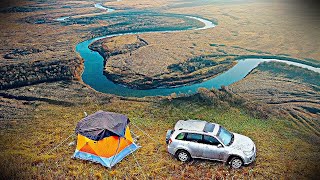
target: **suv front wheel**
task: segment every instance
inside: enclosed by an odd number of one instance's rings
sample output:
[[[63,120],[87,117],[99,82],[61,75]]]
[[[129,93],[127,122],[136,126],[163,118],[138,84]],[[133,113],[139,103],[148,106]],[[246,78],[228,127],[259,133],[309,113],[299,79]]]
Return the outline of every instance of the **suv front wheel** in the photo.
[[[236,169],[240,168],[243,164],[242,159],[238,157],[234,157],[229,161],[231,162],[229,162],[231,167],[235,169]]]
[[[183,162],[187,162],[191,160],[191,157],[189,153],[185,150],[178,150],[176,154],[177,159]]]

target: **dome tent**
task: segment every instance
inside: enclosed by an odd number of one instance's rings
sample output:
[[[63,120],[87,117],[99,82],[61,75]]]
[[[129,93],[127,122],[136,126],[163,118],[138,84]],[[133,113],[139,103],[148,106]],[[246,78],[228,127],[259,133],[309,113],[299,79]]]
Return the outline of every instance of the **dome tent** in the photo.
[[[128,125],[130,121],[127,116],[121,114],[103,111],[99,111],[95,113],[88,116],[83,119],[78,123],[76,128],[77,138],[77,144],[75,152],[73,156],[75,158],[96,162],[110,168],[120,161],[126,156],[133,152],[139,148],[139,146],[135,144],[131,135],[130,130]]]

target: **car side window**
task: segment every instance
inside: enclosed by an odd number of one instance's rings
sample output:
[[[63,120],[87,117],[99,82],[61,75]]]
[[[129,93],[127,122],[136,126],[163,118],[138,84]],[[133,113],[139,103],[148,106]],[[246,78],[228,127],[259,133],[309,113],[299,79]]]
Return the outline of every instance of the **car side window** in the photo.
[[[187,141],[198,142],[200,143],[202,140],[202,135],[200,134],[192,133],[188,133],[186,137],[186,139]]]
[[[178,140],[184,140],[185,134],[187,133],[181,133],[177,135],[176,138]]]
[[[205,135],[204,136],[203,143],[206,144],[213,145],[217,146],[217,145],[221,144],[217,139],[211,136]]]

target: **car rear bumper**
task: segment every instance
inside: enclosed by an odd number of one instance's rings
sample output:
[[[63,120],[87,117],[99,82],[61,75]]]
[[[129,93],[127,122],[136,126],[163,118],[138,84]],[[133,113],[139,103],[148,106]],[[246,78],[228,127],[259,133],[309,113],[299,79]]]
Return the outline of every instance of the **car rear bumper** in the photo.
[[[170,154],[175,155],[175,148],[171,147],[170,146],[169,144],[167,147],[167,150]]]

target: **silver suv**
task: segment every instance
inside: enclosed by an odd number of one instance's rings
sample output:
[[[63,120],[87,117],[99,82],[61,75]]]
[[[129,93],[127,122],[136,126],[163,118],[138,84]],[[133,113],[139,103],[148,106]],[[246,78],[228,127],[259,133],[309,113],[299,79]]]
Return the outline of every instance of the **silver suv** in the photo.
[[[243,165],[251,164],[255,160],[256,154],[256,148],[254,142],[248,137],[235,133],[230,132],[223,127],[218,124],[210,123],[205,121],[197,120],[179,120],[176,124],[173,130],[168,130],[167,132],[166,141],[168,145],[168,152],[173,155],[179,160],[185,162],[189,161],[192,158],[198,158],[222,161],[228,163],[233,168],[239,168]]]

